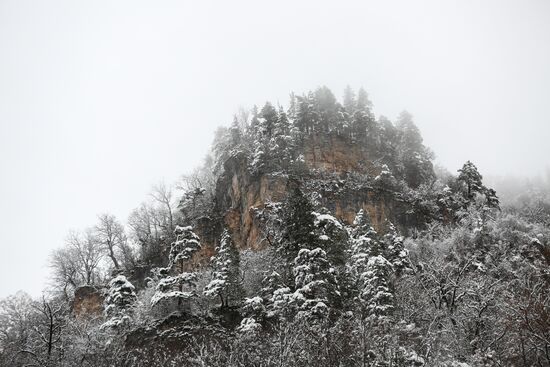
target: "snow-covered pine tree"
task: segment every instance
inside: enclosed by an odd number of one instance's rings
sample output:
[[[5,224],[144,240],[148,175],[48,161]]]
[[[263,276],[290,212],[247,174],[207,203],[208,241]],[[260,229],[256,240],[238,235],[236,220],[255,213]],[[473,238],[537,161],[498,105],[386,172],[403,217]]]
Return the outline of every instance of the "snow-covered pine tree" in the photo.
[[[290,121],[294,121],[296,117],[297,109],[297,105],[296,96],[294,92],[291,92],[289,96],[289,106],[287,112],[288,117]]]
[[[488,208],[499,209],[500,209],[500,202],[495,190],[490,188],[485,189],[485,194],[486,200],[485,204]]]
[[[105,313],[107,320],[102,326],[102,328],[110,328],[117,329],[129,326],[131,319],[133,307],[137,298],[135,291],[135,287],[130,283],[124,275],[118,275],[109,282],[109,287],[107,295],[105,299]]]
[[[382,254],[382,245],[376,233],[370,226],[357,226],[353,238],[353,255],[351,259],[350,269],[355,282],[354,292],[355,296],[354,303],[358,318],[357,346],[360,352],[359,357],[363,365],[377,366],[374,360],[383,360],[387,341],[391,334],[388,329],[392,322],[392,315],[394,308],[394,296],[391,279],[394,270],[390,262]],[[358,213],[356,221],[360,222],[362,215]]]
[[[352,88],[348,85],[345,89],[344,91],[343,104],[344,109],[350,119],[353,115],[356,109],[356,102],[355,93]]]
[[[363,287],[360,294],[360,298],[363,304],[366,318],[378,324],[385,324],[389,322],[394,308],[394,298],[390,278],[393,272],[392,264],[383,256],[378,255],[369,258],[365,272],[361,275]]]
[[[182,227],[184,226],[175,226],[176,241],[171,246],[170,254],[169,255],[170,265],[178,267],[178,268],[181,273],[184,269],[185,263],[191,259],[194,254],[201,248],[199,237],[195,234],[190,226]]]
[[[393,223],[387,221],[387,228],[386,233],[383,237],[382,241],[384,242],[384,256],[392,265],[395,272],[398,276],[404,272],[411,269],[408,250],[406,250],[403,243],[404,239],[398,232]]]
[[[312,249],[318,247],[319,240],[315,234],[315,217],[313,213],[313,207],[310,201],[301,190],[298,185],[296,185],[284,204],[283,209],[282,227],[283,231],[280,243],[277,249],[277,252],[284,262],[283,267],[287,273],[283,277],[284,281],[292,281],[288,277],[294,261],[300,249],[305,248]]]
[[[350,231],[350,257],[348,261],[347,270],[350,286],[348,286],[350,295],[352,295],[361,311],[363,308],[363,303],[360,295],[365,286],[366,275],[364,275],[367,271],[369,258],[382,254],[383,250],[382,244],[377,233],[372,227],[370,223],[370,219],[367,213],[361,209],[357,214],[354,220],[353,226]]]
[[[232,123],[229,129],[230,142],[230,146],[234,149],[238,147],[242,144],[243,134],[242,128],[237,116],[235,115]]]
[[[398,152],[398,158],[403,167],[403,177],[411,188],[416,188],[421,184],[429,181],[434,178],[432,159],[432,154],[423,144],[423,140],[418,127],[414,124],[412,115],[406,111],[402,111],[398,119],[397,128],[399,137]]]
[[[465,198],[471,201],[474,197],[476,193],[481,193],[484,191],[484,187],[482,183],[482,176],[477,169],[477,168],[471,161],[467,161],[459,171],[458,181],[462,183],[465,190],[464,194]]]
[[[273,132],[269,146],[270,151],[269,154],[278,169],[287,169],[293,160],[294,143],[291,130],[292,128],[288,116],[282,107],[280,107],[276,124],[274,125]]]
[[[351,232],[351,272],[358,282],[362,274],[366,271],[368,259],[373,256],[379,255],[382,251],[381,245],[379,241],[377,232],[372,227],[368,216],[362,208],[357,214],[354,221],[354,226]]]
[[[372,102],[369,100],[368,95],[364,89],[360,88],[357,95],[356,106],[352,116],[352,134],[357,141],[366,141],[368,147],[374,145],[375,139],[374,135],[375,131],[376,123],[372,109]]]
[[[212,172],[216,177],[222,174],[225,161],[241,149],[243,145],[243,137],[238,122],[235,118],[230,128],[221,127],[216,130],[213,143],[211,148],[212,160]]]
[[[264,172],[273,168],[270,143],[278,120],[278,114],[275,108],[268,102],[267,102],[259,113],[255,112],[253,114],[252,122],[249,131],[249,137],[252,148],[252,155],[250,165],[251,172],[255,174]]]
[[[278,320],[291,320],[295,316],[298,305],[296,304],[297,299],[289,287],[281,286],[281,287],[274,289],[267,303],[267,317]]]
[[[335,270],[329,262],[325,251],[320,248],[316,248],[312,250],[304,249],[300,250],[294,262],[294,270],[296,290],[293,295],[296,303],[299,307],[300,314],[307,317],[312,316],[327,316],[332,308],[340,304],[340,293]]]
[[[196,274],[193,272],[186,271],[186,266],[193,256],[201,247],[199,237],[193,232],[191,227],[176,226],[175,232],[176,236],[176,241],[172,243],[169,258],[169,265],[165,268],[157,269],[157,275],[160,279],[156,287],[156,291],[151,300],[151,307],[163,306],[172,307],[177,303],[178,309],[184,302],[189,300],[196,295],[194,289],[196,286]]]
[[[369,98],[367,93],[364,88],[361,87],[358,91],[357,96],[356,107],[358,111],[361,111],[365,113],[370,117],[372,117],[372,103]]]
[[[373,179],[377,187],[386,190],[394,190],[397,186],[397,181],[393,173],[390,169],[387,164],[383,164],[380,168],[380,173]]]
[[[216,253],[212,259],[213,275],[211,280],[204,290],[205,295],[211,297],[218,297],[221,303],[221,307],[227,307],[232,304],[238,304],[242,298],[244,293],[242,286],[242,282],[240,270],[240,265],[239,252],[231,238],[229,231],[227,229],[223,231],[219,245],[216,249]]]
[[[267,102],[266,103],[260,112],[260,131],[262,139],[266,142],[269,142],[272,136],[279,117],[277,111],[271,103]]]
[[[290,135],[292,126],[291,125],[288,115],[284,110],[283,106],[279,106],[278,118],[274,128],[274,134],[280,136],[285,136]]]
[[[260,118],[259,111],[257,105],[254,105],[250,111],[251,115],[250,125],[248,127],[247,131],[247,135],[251,135],[247,138],[251,138],[255,137],[260,134],[260,123],[259,116]]]
[[[286,287],[287,286],[283,283],[282,276],[278,272],[274,271],[265,276],[262,280],[262,284],[261,295],[266,304],[270,300],[275,290]]]
[[[377,123],[378,133],[378,140],[375,142],[378,154],[383,157],[383,162],[397,175],[402,169],[398,158],[398,147],[400,143],[398,130],[388,118],[384,116],[380,116]]]
[[[356,216],[351,238],[351,247],[352,253],[350,265],[350,270],[355,281],[359,295],[358,299],[365,317],[377,318],[390,316],[393,309],[393,303],[392,278],[395,274],[399,275],[411,267],[408,257],[408,253],[403,244],[403,237],[399,236],[397,231],[391,222],[387,223],[386,234],[381,238],[370,225],[368,215],[361,209]]]
[[[302,136],[306,135],[312,132],[315,121],[315,115],[313,101],[313,97],[311,93],[310,94],[301,96],[296,96],[296,110],[294,123],[297,127]]]
[[[262,328],[262,323],[266,315],[266,309],[264,303],[264,301],[261,297],[257,296],[250,298],[246,298],[243,303],[242,310],[243,318],[240,325],[237,330],[242,336],[257,337]]]
[[[317,235],[319,247],[321,247],[327,254],[329,259],[333,265],[338,266],[344,265],[345,261],[348,239],[347,233],[338,219],[329,213],[329,211],[323,208],[320,213],[316,212],[313,212],[314,218],[315,232]]]
[[[335,131],[339,133],[343,131],[343,108],[337,101],[331,90],[325,86],[322,86],[317,89],[314,94],[314,101],[315,111],[318,117],[317,126],[317,131],[322,132],[326,132]]]
[[[371,228],[371,224],[369,214],[362,209],[360,209],[357,213],[352,224],[353,224],[353,228],[352,233],[358,232],[359,231],[363,231],[367,230]]]

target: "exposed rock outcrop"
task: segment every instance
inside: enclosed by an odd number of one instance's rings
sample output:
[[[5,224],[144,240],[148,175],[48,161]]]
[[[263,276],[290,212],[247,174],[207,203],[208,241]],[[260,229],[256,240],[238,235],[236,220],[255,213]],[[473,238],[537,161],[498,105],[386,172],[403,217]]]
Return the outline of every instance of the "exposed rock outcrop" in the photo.
[[[77,317],[88,317],[101,316],[103,313],[104,298],[105,298],[102,290],[93,286],[86,285],[88,286],[81,286],[75,290],[75,295],[72,307],[73,314]]]
[[[372,224],[378,231],[383,232],[387,221],[391,221],[400,229],[422,226],[422,219],[411,213],[411,205],[390,190],[367,186],[347,185],[347,177],[350,173],[372,177],[380,172],[375,165],[366,148],[352,142],[347,138],[336,135],[313,135],[304,142],[304,162],[310,172],[299,178],[304,182],[304,189],[311,192],[315,191],[320,195],[319,202],[346,224],[351,224],[357,212],[362,209],[369,214]],[[219,219],[210,221],[207,225],[201,224],[197,230],[204,247],[203,253],[212,253],[223,225],[229,229],[236,244],[240,248],[260,249],[266,245],[262,233],[261,225],[255,215],[256,210],[264,208],[266,203],[283,201],[289,191],[289,175],[281,173],[251,174],[245,154],[237,154],[225,162],[224,173],[217,182],[215,198],[215,211]],[[326,177],[339,178],[335,181]],[[203,259],[209,257],[202,254]]]
[[[374,174],[378,174],[377,169],[373,163],[375,158],[367,147],[354,142],[350,138],[335,134],[312,134],[305,139],[303,148],[305,162],[308,167],[312,169],[318,169],[329,172],[343,173],[350,172]]]
[[[258,175],[251,175],[248,169],[248,163],[244,155],[238,155],[226,161],[225,172],[217,183],[216,196],[216,211],[220,214],[223,223],[230,231],[235,242],[239,248],[248,248],[257,249],[263,246],[259,224],[253,213],[255,209],[263,208],[267,201],[282,201],[286,195],[288,179],[285,175],[270,174]]]

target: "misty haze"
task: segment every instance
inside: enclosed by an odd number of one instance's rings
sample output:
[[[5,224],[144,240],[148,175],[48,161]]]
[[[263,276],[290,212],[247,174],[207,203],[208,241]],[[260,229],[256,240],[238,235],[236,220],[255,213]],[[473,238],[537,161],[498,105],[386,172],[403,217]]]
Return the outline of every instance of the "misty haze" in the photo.
[[[550,3],[542,0],[424,1],[190,1],[53,1],[0,0],[0,252],[0,367],[220,366],[239,367],[312,366],[321,367],[410,366],[481,367],[550,365]]]

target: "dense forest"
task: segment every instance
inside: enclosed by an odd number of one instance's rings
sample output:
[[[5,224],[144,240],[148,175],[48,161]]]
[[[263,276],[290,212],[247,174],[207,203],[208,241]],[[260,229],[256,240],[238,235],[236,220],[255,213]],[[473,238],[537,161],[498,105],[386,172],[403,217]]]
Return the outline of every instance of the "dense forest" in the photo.
[[[519,193],[503,201],[470,160],[450,171],[433,165],[434,155],[425,145],[411,114],[404,110],[394,122],[383,116],[375,117],[367,92],[347,87],[340,102],[326,86],[302,95],[291,94],[287,107],[269,104],[238,112],[229,125],[218,130],[204,164],[173,185],[160,184],[153,188],[150,197],[135,209],[124,222],[110,214],[103,214],[88,228],[68,234],[65,244],[50,255],[51,281],[42,298],[36,300],[21,292],[0,301],[0,366],[456,366],[550,366],[550,192],[543,188]]]

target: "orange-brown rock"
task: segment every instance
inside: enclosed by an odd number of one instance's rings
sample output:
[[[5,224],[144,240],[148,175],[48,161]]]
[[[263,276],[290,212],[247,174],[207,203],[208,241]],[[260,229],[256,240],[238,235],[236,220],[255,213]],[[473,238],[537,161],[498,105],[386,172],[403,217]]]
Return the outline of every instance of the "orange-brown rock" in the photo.
[[[97,288],[93,286],[82,286],[77,288],[75,292],[75,296],[72,307],[73,314],[77,317],[94,317],[101,316],[103,313],[104,296],[102,290]]]
[[[224,225],[230,230],[233,239],[238,247],[257,249],[263,247],[262,233],[258,222],[254,215],[254,210],[263,208],[267,201],[282,201],[286,195],[287,177],[283,175],[274,175],[270,174],[260,175],[251,175],[248,169],[248,164],[244,156],[240,155],[227,161],[225,165],[225,173],[217,183],[216,202],[217,209],[221,216]]]
[[[349,137],[333,134],[311,134],[304,142],[304,157],[306,165],[310,168],[315,169],[319,169],[324,171],[341,173],[348,172],[378,174],[377,169],[373,164],[374,158],[366,147],[351,141]]]
[[[305,190],[318,192],[321,205],[325,207],[344,223],[352,224],[357,212],[362,208],[368,214],[375,229],[383,233],[389,220],[405,233],[407,229],[423,226],[422,219],[411,210],[411,205],[401,200],[395,192],[381,188],[375,188],[362,185],[350,185],[348,179],[350,174],[376,176],[380,170],[374,163],[375,158],[367,147],[354,143],[350,138],[333,134],[313,134],[303,141],[303,150],[304,160],[309,172],[304,174]],[[215,209],[218,219],[209,218],[196,226],[196,232],[201,238],[203,249],[195,261],[204,262],[212,256],[223,227],[228,228],[237,247],[242,248],[260,249],[267,245],[260,223],[255,214],[259,210],[263,209],[268,202],[279,202],[284,200],[288,191],[289,180],[288,175],[280,173],[251,174],[245,154],[238,154],[225,161],[224,172],[216,184]]]

